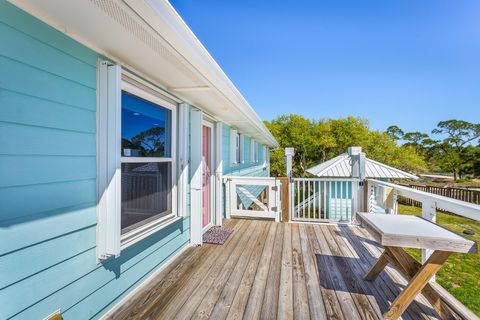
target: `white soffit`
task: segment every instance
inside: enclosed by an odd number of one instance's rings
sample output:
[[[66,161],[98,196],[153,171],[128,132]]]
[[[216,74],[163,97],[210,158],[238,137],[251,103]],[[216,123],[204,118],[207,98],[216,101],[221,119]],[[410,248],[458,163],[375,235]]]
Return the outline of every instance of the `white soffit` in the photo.
[[[254,139],[272,147],[278,147],[277,142],[262,121],[170,4],[165,0],[125,0],[121,1],[109,0],[44,0],[40,1],[22,0],[11,0],[12,3],[94,50],[118,62],[138,73],[145,78],[154,82],[181,99],[201,109],[243,132],[251,132]]]

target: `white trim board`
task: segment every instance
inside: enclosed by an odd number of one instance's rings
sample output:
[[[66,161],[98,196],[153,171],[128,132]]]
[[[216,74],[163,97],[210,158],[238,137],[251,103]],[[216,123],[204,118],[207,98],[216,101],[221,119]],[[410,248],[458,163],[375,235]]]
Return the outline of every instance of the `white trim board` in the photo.
[[[191,108],[190,129],[191,142],[190,143],[190,187],[191,193],[190,197],[191,201],[191,208],[190,217],[191,226],[190,230],[191,234],[191,243],[197,245],[202,245],[202,218],[201,214],[202,202],[202,136],[203,114],[201,110]]]

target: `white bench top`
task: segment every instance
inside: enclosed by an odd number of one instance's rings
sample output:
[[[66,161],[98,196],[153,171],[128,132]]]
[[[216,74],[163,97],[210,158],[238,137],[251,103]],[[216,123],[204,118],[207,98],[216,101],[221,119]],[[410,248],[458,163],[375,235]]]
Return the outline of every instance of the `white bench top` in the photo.
[[[467,252],[476,253],[477,249],[476,242],[465,238],[455,233],[436,224],[419,217],[411,215],[404,215],[400,214],[396,215],[389,214],[357,213],[357,219],[372,235],[381,245],[386,246],[427,249],[467,253]]]

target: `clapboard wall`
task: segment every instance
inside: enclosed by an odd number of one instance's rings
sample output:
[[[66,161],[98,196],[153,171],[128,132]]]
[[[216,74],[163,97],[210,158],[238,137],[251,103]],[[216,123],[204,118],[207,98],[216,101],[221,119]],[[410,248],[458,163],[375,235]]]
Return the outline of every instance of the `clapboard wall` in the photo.
[[[243,149],[242,148],[244,163],[233,163],[233,159],[231,159],[231,154],[230,149],[236,147],[231,145],[230,133],[231,127],[225,124],[224,123],[222,132],[223,172],[224,175],[241,176],[268,176],[269,172],[268,168],[264,166],[264,160],[263,145],[259,143],[257,144],[258,160],[257,162],[251,162],[251,138],[245,135]]]
[[[189,242],[189,216],[123,251],[119,258],[100,264],[96,263],[96,62],[98,54],[3,0],[0,3],[0,245],[0,319],[40,319],[61,308],[65,319],[79,319],[98,318]]]

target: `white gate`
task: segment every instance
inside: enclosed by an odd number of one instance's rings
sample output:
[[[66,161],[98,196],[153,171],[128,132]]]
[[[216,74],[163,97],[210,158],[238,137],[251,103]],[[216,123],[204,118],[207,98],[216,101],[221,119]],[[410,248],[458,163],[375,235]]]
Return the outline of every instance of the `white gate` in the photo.
[[[271,177],[232,176],[224,177],[226,184],[226,213],[227,217],[239,217],[268,218],[275,219],[275,221],[280,221],[281,211],[281,201],[280,197],[281,183],[278,179]]]

